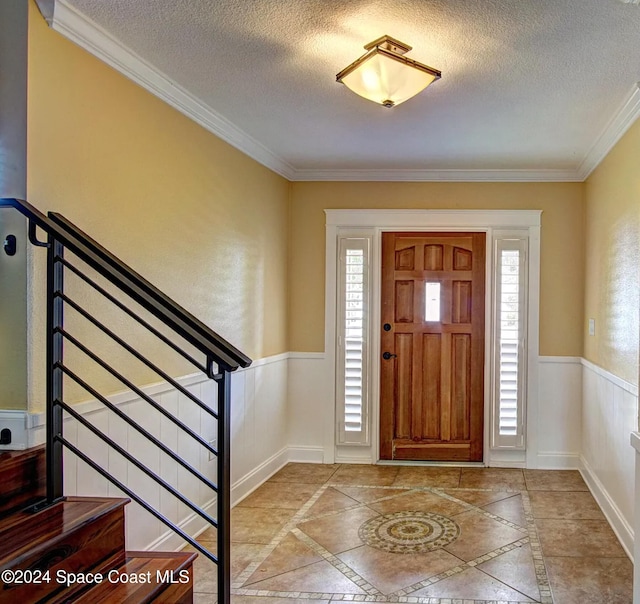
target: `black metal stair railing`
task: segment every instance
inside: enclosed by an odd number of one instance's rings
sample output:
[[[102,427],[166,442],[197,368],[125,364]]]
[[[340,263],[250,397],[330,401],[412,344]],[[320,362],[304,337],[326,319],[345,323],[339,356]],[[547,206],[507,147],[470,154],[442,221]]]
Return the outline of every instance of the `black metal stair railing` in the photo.
[[[14,199],[0,199],[0,208],[15,208],[27,218],[29,239],[33,245],[47,248],[47,395],[46,422],[47,491],[42,506],[51,505],[63,497],[63,446],[69,450],[218,566],[218,599],[224,603],[230,602],[230,373],[240,367],[247,367],[252,362],[249,358],[184,309],[61,215],[51,212],[46,216],[25,201]],[[64,378],[73,382],[216,494],[216,519],[146,466],[64,401]],[[63,431],[64,412],[71,417],[217,530],[217,552],[212,553],[156,509],[65,437]],[[193,394],[68,294],[63,286],[66,270],[119,310],[217,384],[217,406],[215,410]],[[162,406],[65,327],[64,316],[66,307],[72,309],[112,341],[147,367],[189,400],[217,421],[217,446],[213,446],[194,430]],[[69,344],[131,391],[217,459],[217,479],[215,483],[125,413],[64,362],[65,343]],[[65,256],[66,250],[122,293],[131,301],[158,319],[173,335],[168,335],[154,326],[126,303],[103,287],[82,268]],[[37,228],[47,233],[47,242],[37,239]],[[198,354],[176,343],[175,335]],[[203,354],[203,362],[196,357]]]

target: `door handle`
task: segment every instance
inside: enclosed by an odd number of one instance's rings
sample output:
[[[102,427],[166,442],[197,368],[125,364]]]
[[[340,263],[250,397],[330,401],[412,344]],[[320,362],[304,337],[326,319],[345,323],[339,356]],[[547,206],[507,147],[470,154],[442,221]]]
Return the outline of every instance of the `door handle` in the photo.
[[[395,354],[393,354],[389,352],[384,352],[382,356],[384,360],[388,360],[392,358],[396,358],[398,356]]]

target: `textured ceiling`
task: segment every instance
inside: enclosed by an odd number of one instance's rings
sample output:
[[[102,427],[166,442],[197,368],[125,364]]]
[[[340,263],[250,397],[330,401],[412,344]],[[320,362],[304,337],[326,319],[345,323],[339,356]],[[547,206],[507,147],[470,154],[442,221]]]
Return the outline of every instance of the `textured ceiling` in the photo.
[[[65,0],[69,4],[226,119],[296,169],[530,170],[577,169],[640,75],[640,7],[613,0],[220,0]],[[390,110],[360,98],[335,81],[335,74],[363,53],[363,45],[386,33],[414,46],[408,56],[441,70],[442,78],[412,100]]]

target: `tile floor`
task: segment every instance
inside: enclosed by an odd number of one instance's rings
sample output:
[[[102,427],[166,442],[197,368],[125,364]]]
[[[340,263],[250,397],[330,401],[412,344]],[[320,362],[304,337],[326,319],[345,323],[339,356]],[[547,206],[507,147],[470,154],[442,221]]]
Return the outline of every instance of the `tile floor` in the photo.
[[[501,469],[289,464],[232,510],[232,603],[237,604],[324,604],[329,601],[384,602],[407,602],[425,604],[480,604],[536,602],[562,604],[620,604],[632,602],[632,565],[578,472]],[[200,556],[195,565],[195,604],[216,602],[216,567]],[[215,534],[207,531],[199,539],[212,550]]]

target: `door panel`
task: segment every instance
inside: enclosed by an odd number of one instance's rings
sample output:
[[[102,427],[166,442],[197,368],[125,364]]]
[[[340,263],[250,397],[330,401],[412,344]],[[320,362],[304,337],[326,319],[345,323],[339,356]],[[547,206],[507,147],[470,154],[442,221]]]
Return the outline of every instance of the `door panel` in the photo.
[[[423,436],[427,439],[441,439],[441,407],[440,403],[441,389],[441,334],[422,334],[423,342],[422,348],[423,354],[422,370],[423,374],[423,428]]]
[[[392,325],[389,331],[382,331],[381,341],[382,351],[390,353],[390,359],[381,360],[381,430],[380,446],[382,459],[482,461],[483,418],[485,233],[383,233],[382,241],[382,322]],[[427,283],[435,283],[427,294]]]
[[[413,323],[414,319],[413,313],[414,309],[414,281],[395,281],[395,323]]]
[[[397,360],[396,375],[398,394],[396,407],[397,433],[402,438],[409,438],[411,433],[412,405],[413,361],[413,353],[412,338],[411,334],[397,334],[396,339]]]

